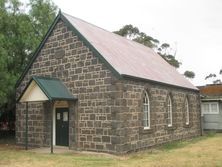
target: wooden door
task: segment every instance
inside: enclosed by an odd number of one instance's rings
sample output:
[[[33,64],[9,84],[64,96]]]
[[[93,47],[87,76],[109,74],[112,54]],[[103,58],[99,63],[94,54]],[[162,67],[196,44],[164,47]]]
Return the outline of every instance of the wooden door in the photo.
[[[68,108],[56,108],[56,145],[63,146],[68,146],[69,144],[69,115]]]

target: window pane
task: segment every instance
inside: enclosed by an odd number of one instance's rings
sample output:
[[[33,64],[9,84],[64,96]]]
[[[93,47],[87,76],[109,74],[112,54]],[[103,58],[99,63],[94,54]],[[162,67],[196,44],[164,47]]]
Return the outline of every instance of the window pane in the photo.
[[[213,113],[217,113],[218,112],[217,109],[217,104],[215,103],[213,104],[211,104],[211,112]]]
[[[169,97],[168,102],[168,106],[171,106],[171,99]]]
[[[203,104],[203,110],[205,113],[209,113],[209,104]]]
[[[144,111],[146,111],[147,113],[148,109],[148,105],[144,105]]]
[[[63,121],[68,121],[68,112],[63,112]]]
[[[60,113],[57,113],[57,120],[60,120]]]
[[[172,105],[170,97],[169,96],[167,103],[168,107],[167,105],[167,110],[168,114],[167,112],[168,116],[167,121],[169,127],[170,126],[172,125]]]
[[[188,100],[186,98],[185,109],[185,115],[186,123],[188,126],[189,122],[189,107]]]
[[[147,121],[148,120],[144,120],[143,123],[144,127],[147,127],[148,126]]]
[[[143,112],[148,112],[148,107],[149,106],[145,105],[143,107]]]
[[[150,125],[149,124],[150,120],[149,116],[150,112],[149,114],[150,111],[149,106],[150,108],[149,103],[149,98],[147,93],[145,91],[145,94],[143,100],[143,126],[145,127],[149,127]]]
[[[146,112],[144,112],[144,114],[143,119],[146,120],[148,119],[148,115],[147,117],[148,113]]]
[[[189,124],[189,111],[187,109],[186,114],[186,124]]]
[[[146,98],[144,96],[143,100],[143,104],[147,103],[146,102]]]

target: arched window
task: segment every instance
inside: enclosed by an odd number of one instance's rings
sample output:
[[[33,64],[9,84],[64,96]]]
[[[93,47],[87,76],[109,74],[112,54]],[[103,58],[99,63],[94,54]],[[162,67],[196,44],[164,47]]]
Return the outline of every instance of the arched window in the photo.
[[[143,99],[143,123],[144,129],[150,129],[150,102],[149,97],[147,92],[145,92]]]
[[[188,125],[189,125],[190,121],[189,123],[189,105],[188,100],[186,97],[185,104],[185,124]]]
[[[170,95],[167,100],[167,121],[168,127],[171,127],[172,125],[172,101]]]

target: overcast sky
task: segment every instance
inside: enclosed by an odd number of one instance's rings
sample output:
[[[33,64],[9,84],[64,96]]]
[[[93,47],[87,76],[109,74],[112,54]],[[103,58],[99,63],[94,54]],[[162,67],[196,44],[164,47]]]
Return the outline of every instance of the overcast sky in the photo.
[[[176,58],[183,63],[179,70],[182,74],[186,70],[191,70],[195,72],[196,76],[191,82],[195,85],[203,85],[210,82],[205,80],[205,76],[211,73],[218,73],[222,66],[222,0],[52,0],[63,12],[67,13],[103,28],[112,31],[120,29],[123,25],[130,24],[137,26],[140,30],[162,42],[166,42],[172,45],[172,46],[177,51]]]

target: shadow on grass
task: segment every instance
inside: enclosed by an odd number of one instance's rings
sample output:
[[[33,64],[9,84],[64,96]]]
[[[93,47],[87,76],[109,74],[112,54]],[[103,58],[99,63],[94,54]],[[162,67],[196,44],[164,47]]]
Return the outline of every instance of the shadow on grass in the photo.
[[[140,159],[144,159],[144,157],[161,154],[162,152],[166,152],[181,148],[183,148],[189,145],[194,144],[201,141],[205,140],[209,138],[216,137],[214,136],[218,133],[212,132],[205,132],[203,136],[201,136],[189,139],[177,141],[173,141],[169,143],[167,143],[157,146],[152,147],[149,149],[139,150],[141,151],[136,152],[132,152],[126,155],[126,159],[132,159],[130,160]]]
[[[15,145],[15,132],[13,131],[0,131],[0,144],[7,145]]]
[[[190,144],[194,144],[200,141],[204,140],[208,138],[214,137],[216,134],[216,132],[207,132],[202,136],[186,140],[185,142],[185,140],[181,141],[174,141],[169,143],[163,144],[164,145],[160,146],[160,150],[164,151],[168,151],[173,149],[182,148]]]

